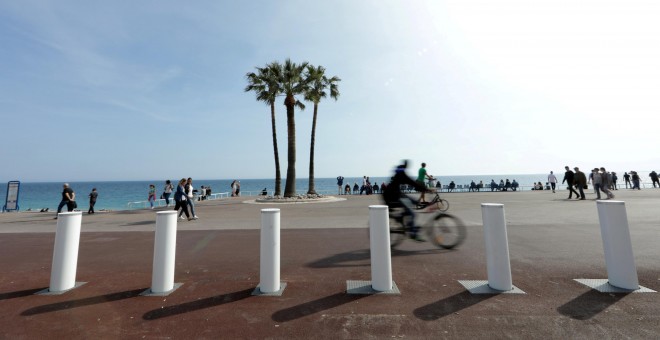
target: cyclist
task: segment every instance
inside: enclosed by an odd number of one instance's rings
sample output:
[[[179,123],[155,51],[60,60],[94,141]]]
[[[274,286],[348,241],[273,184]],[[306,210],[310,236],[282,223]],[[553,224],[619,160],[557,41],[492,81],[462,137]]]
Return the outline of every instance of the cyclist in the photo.
[[[410,197],[404,194],[401,189],[401,185],[409,185],[421,192],[431,191],[422,183],[416,181],[409,177],[405,172],[407,165],[407,161],[405,161],[395,169],[395,173],[390,182],[383,192],[383,199],[390,209],[395,208],[404,208],[404,214],[394,218],[399,219],[403,222],[403,218],[407,215],[412,217],[409,222],[408,221],[412,239],[420,240],[417,235],[418,228],[414,222],[414,212],[408,204],[414,206],[418,203]],[[405,198],[408,202],[404,202],[401,198]]]

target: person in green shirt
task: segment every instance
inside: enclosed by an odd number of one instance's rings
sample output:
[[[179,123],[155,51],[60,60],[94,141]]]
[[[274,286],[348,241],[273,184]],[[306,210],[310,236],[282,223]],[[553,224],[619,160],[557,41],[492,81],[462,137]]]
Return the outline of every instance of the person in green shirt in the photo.
[[[432,177],[427,174],[426,167],[426,163],[422,163],[420,168],[418,172],[418,176],[416,180],[418,182],[425,187],[426,187],[425,183],[427,178],[432,180]],[[419,202],[422,203],[426,203],[425,198],[425,191],[422,191],[421,194]]]

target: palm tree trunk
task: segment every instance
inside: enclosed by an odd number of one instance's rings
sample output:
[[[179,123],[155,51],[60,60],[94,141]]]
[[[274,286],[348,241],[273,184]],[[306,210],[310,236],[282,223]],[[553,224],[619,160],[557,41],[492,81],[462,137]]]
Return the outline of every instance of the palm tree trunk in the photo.
[[[287,122],[288,144],[288,158],[286,182],[285,188],[284,197],[296,197],[296,192],[295,184],[296,176],[296,172],[295,168],[296,158],[295,131],[295,121],[294,112],[295,98],[292,96],[285,98],[285,103],[287,111]]]
[[[271,103],[271,111],[272,131],[274,152],[276,177],[275,178],[275,187],[274,196],[278,196],[281,195],[281,177],[278,147],[277,144],[276,126],[275,113],[275,107],[274,103]]]
[[[314,105],[313,122],[311,134],[310,158],[309,165],[309,186],[307,194],[317,194],[315,190],[314,169],[314,160],[315,138],[315,134],[317,119],[317,114],[318,104],[315,103]]]

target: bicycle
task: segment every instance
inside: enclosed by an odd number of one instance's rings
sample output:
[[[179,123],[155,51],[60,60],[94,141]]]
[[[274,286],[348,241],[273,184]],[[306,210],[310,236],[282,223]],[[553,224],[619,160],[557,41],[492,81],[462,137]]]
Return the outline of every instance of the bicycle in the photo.
[[[416,204],[416,208],[419,209],[423,209],[427,207],[431,206],[435,204],[436,205],[438,210],[442,212],[446,212],[449,208],[449,203],[447,200],[440,198],[439,194],[440,193],[436,192],[435,197],[429,202],[417,202]]]
[[[417,234],[418,240],[423,230],[426,232],[428,240],[440,248],[451,249],[460,245],[466,237],[467,232],[464,223],[458,218],[452,215],[444,213],[448,208],[449,204],[446,200],[440,199],[438,194],[429,204],[424,207],[422,214],[407,214],[405,208],[390,208],[390,239],[391,247],[396,247],[407,238],[412,238],[412,233],[411,228],[416,225],[418,228]],[[418,223],[418,217],[423,215],[430,216]],[[441,210],[439,204],[443,204],[444,210]]]

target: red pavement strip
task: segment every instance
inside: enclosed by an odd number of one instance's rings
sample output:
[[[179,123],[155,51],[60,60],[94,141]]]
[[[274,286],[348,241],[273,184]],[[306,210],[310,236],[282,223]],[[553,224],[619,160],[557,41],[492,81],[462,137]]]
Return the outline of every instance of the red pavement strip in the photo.
[[[478,228],[473,227],[467,241],[460,249],[453,251],[435,249],[428,243],[407,243],[393,253],[394,280],[403,294],[394,296],[346,295],[346,280],[370,280],[368,241],[366,229],[283,230],[281,240],[281,277],[288,285],[282,297],[259,297],[250,295],[259,282],[259,230],[178,231],[175,282],[183,283],[182,287],[167,297],[144,297],[138,295],[150,287],[154,232],[82,232],[76,280],[89,283],[62,295],[46,296],[33,294],[49,286],[54,233],[0,234],[0,339],[65,338],[184,338],[188,339],[247,338],[588,338],[614,338],[657,339],[660,335],[660,306],[657,294],[601,294],[577,283],[572,278],[603,278],[603,269],[567,263],[512,258],[513,282],[528,294],[522,295],[471,295],[456,280],[486,279],[485,260]],[[655,282],[659,272],[639,268],[640,283]]]

